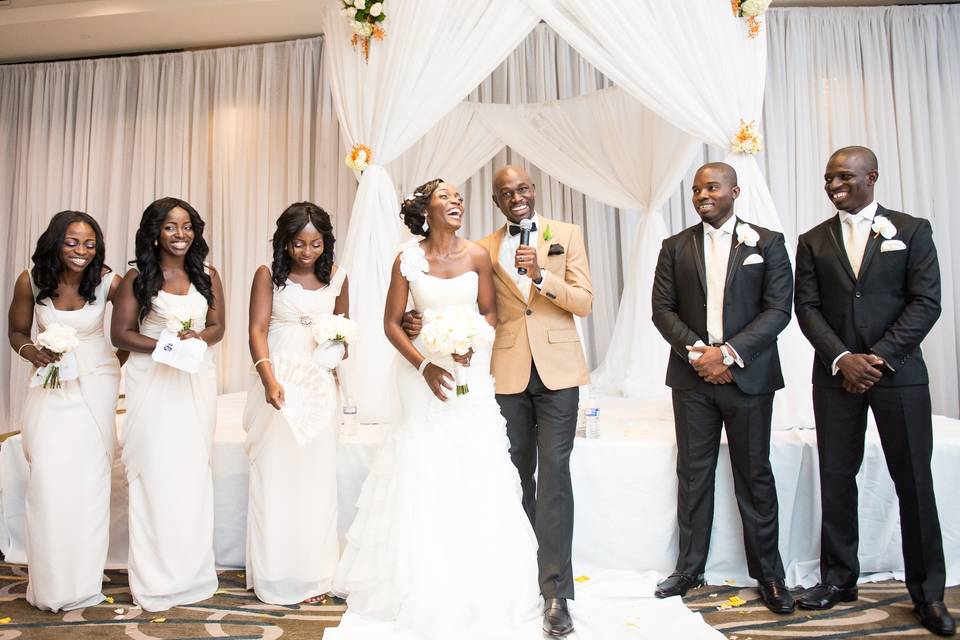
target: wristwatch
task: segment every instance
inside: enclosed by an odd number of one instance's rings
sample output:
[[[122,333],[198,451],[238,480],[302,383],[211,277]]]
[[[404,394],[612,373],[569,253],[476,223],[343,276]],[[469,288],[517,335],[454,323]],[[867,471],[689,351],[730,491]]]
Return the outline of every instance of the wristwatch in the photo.
[[[534,284],[538,286],[542,284],[544,276],[546,269],[542,268],[541,267],[541,272],[540,277],[532,281]]]
[[[719,346],[723,357],[722,361],[725,366],[731,366],[735,363],[735,359],[730,353],[729,349],[726,344]]]

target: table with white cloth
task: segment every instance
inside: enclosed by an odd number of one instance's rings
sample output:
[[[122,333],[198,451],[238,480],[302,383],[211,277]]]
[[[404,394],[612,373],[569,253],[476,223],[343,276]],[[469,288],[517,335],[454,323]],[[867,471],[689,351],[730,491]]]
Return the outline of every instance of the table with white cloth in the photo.
[[[635,399],[600,397],[601,416],[600,439],[577,438],[571,461],[576,508],[573,558],[575,575],[591,575],[610,568],[669,573],[673,568],[677,551],[675,437],[671,422],[645,417]],[[780,549],[789,585],[816,583],[819,566],[819,497],[816,436],[812,429],[772,432],[771,458],[780,506]],[[215,498],[215,557],[220,567],[243,567],[244,561],[248,463],[243,447],[241,422],[244,399],[243,393],[220,397],[213,463]],[[902,578],[903,566],[897,500],[874,426],[867,431],[864,463],[858,476],[860,524],[860,561],[864,578]],[[953,493],[960,484],[960,421],[934,416],[934,444],[932,467],[942,529],[948,585],[960,584],[960,503]],[[706,577],[710,583],[753,584],[747,573],[739,515],[736,508],[730,464],[724,438],[717,471],[716,506]],[[7,562],[25,563],[24,509],[26,470],[19,434],[0,445],[0,548]],[[355,435],[341,436],[338,447],[339,529],[342,536],[354,516],[356,500],[375,451],[389,425],[360,425]],[[121,467],[114,467],[109,568],[124,568],[127,560],[126,491]]]

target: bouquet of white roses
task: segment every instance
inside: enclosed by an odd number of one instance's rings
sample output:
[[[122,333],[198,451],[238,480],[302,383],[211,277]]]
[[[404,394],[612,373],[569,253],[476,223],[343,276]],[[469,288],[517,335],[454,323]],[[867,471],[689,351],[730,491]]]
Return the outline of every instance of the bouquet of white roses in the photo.
[[[423,324],[420,335],[423,346],[429,353],[444,355],[465,355],[471,350],[477,350],[489,347],[494,340],[494,328],[472,307],[453,307],[445,310],[427,309],[423,315]],[[465,369],[454,361],[454,375],[456,383],[456,394],[460,396],[469,393]]]
[[[75,350],[79,345],[76,329],[70,326],[55,323],[47,326],[45,330],[38,335],[36,345],[62,356]],[[61,388],[61,380],[76,379],[75,364],[58,361],[40,368],[35,375],[37,379],[42,378],[42,385],[44,389],[55,388]],[[61,366],[71,367],[71,373],[61,376]]]
[[[343,314],[322,316],[312,323],[312,332],[317,345],[313,355],[314,363],[327,369],[333,369],[342,358],[345,352],[344,345],[354,342],[358,333],[358,327],[357,323],[347,318]]]

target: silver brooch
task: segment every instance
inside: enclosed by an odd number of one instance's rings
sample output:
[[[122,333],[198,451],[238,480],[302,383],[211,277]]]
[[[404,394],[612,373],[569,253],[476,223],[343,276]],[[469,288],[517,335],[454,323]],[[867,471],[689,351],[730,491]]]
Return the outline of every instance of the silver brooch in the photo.
[[[300,317],[300,324],[304,326],[311,326],[312,324],[312,318],[309,316],[304,315]]]

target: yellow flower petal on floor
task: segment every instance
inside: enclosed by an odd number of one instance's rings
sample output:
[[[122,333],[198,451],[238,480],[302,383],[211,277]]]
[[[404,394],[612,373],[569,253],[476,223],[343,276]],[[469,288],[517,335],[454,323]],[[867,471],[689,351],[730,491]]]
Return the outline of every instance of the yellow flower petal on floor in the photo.
[[[149,621],[152,623],[162,623],[166,622],[166,618],[162,616],[158,616],[158,617],[153,618]]]
[[[576,577],[574,580],[575,582],[580,583],[586,582],[590,580],[590,577],[588,576],[583,575],[583,576]]]

